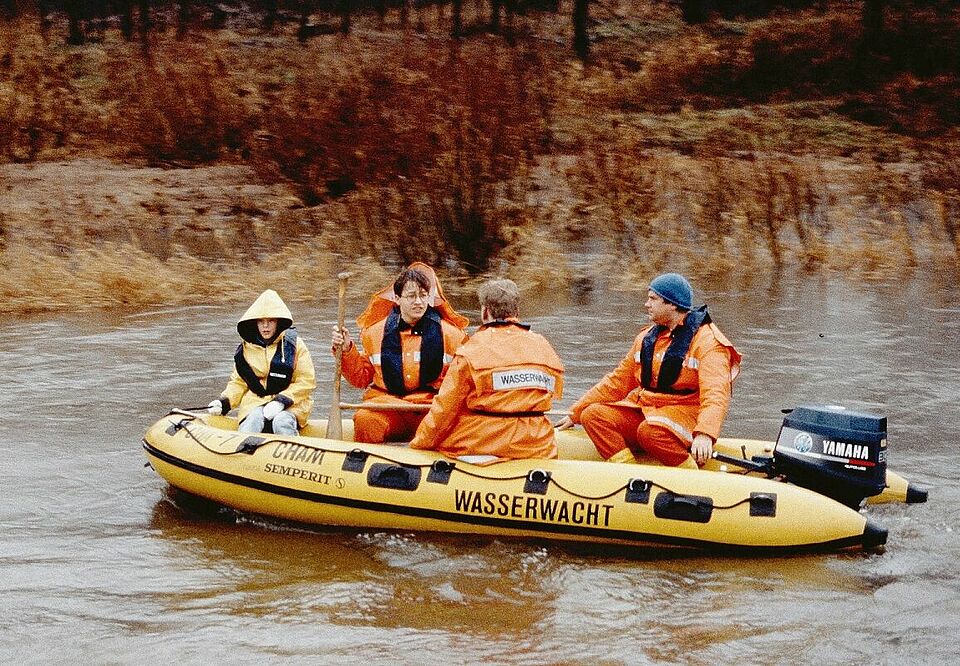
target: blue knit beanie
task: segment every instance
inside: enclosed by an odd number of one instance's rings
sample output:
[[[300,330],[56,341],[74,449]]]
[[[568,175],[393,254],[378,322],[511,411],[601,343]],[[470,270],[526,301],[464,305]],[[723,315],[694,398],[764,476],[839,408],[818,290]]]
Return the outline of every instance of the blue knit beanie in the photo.
[[[666,301],[682,309],[687,310],[692,309],[693,295],[692,289],[690,283],[682,276],[676,273],[665,273],[654,278],[650,284],[649,289],[658,295]]]

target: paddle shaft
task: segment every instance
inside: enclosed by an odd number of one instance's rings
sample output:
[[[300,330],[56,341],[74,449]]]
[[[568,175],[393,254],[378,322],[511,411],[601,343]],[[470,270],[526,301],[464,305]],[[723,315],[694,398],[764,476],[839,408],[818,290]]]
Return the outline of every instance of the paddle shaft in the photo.
[[[327,439],[342,439],[342,428],[340,399],[341,395],[341,380],[343,344],[337,346],[334,352],[335,362],[333,392],[327,426],[326,435]],[[344,326],[345,312],[345,298],[347,282],[351,274],[347,272],[340,272],[338,276],[338,308],[337,321],[338,329],[342,330]]]
[[[376,411],[419,412],[427,412],[430,408],[430,404],[405,403],[367,402],[365,403],[339,403],[339,408],[349,410],[366,409]],[[568,416],[572,413],[567,410],[551,410],[543,412],[545,416]]]

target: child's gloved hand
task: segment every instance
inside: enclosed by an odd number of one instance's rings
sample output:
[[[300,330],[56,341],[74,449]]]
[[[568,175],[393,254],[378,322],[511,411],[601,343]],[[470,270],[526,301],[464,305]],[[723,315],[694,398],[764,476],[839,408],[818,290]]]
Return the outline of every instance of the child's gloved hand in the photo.
[[[274,400],[263,406],[263,415],[266,420],[271,420],[281,412],[284,410],[284,405],[278,401]]]
[[[223,405],[222,401],[218,398],[211,401],[208,406],[207,411],[212,415],[223,415]]]

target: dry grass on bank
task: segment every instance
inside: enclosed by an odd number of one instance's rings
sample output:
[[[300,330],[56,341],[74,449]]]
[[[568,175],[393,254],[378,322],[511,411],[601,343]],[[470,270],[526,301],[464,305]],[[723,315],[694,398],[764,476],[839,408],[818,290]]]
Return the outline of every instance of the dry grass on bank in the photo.
[[[0,271],[0,293],[8,312],[19,313],[66,311],[108,308],[140,309],[152,306],[251,301],[265,288],[276,288],[292,303],[328,299],[336,295],[338,270],[352,270],[351,291],[358,293],[373,292],[392,278],[380,265],[366,257],[335,264],[335,256],[309,243],[294,244],[256,264],[242,266],[211,263],[190,256],[178,255],[165,260],[126,244],[107,243],[95,248],[83,248],[67,258],[25,249],[8,255]]]
[[[933,165],[895,164],[756,153],[738,157],[702,158],[644,150],[642,144],[626,142],[618,145],[597,145],[587,150],[567,173],[577,197],[583,201],[582,216],[569,227],[573,236],[588,235],[605,239],[610,253],[619,253],[619,261],[632,269],[623,274],[626,284],[669,266],[694,270],[708,262],[712,274],[779,272],[795,268],[806,271],[835,270],[862,277],[895,274],[941,259],[951,263],[959,253],[960,192],[946,181],[957,173],[960,159],[944,157]]]

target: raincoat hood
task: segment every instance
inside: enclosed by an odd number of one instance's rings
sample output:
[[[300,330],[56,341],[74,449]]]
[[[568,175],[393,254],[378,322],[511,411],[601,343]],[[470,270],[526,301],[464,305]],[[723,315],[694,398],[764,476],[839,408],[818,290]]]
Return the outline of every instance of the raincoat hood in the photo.
[[[270,343],[274,340],[265,341],[260,338],[257,326],[257,319],[264,318],[274,318],[278,319],[277,330],[273,340],[278,338],[282,332],[291,327],[293,322],[291,312],[276,291],[269,289],[263,292],[246,311],[237,324],[237,330],[239,334],[245,341],[255,344]]]
[[[469,319],[456,312],[446,299],[439,281],[433,268],[422,262],[414,262],[407,267],[425,273],[433,286],[430,291],[430,299],[428,305],[433,307],[440,313],[441,317],[461,330],[469,326]],[[398,301],[392,283],[385,288],[373,294],[366,309],[356,320],[361,329],[367,328],[387,318]]]

